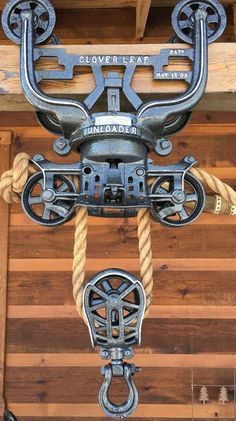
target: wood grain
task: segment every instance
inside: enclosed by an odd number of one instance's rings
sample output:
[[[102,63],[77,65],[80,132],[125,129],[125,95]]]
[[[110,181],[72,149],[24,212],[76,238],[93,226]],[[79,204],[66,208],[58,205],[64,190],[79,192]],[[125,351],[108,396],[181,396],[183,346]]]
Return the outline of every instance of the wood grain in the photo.
[[[236,110],[233,92],[236,90],[236,72],[234,63],[236,60],[236,44],[215,44],[210,46],[209,51],[209,78],[205,97],[200,103],[199,108],[211,110],[222,109],[224,103],[223,110]],[[0,91],[5,95],[1,95],[0,110],[5,110],[18,111],[20,106],[21,111],[29,109],[21,90],[19,76],[19,48],[16,46],[0,46],[0,66],[2,75],[0,81]],[[146,44],[148,45],[119,45],[109,46],[103,45],[99,46],[67,46],[67,52],[71,54],[97,54],[98,50],[102,54],[122,54],[157,54],[161,49],[166,47],[170,48],[170,44],[156,45]],[[133,87],[136,92],[140,94],[145,94],[153,97],[158,91],[158,95],[165,94],[181,93],[185,89],[182,82],[155,82],[151,73],[145,69],[141,69],[136,71],[136,75],[133,80]],[[77,75],[70,83],[58,82],[49,82],[43,84],[43,89],[50,94],[55,94],[59,93],[69,97],[77,92],[79,96],[88,94],[94,87],[93,76],[85,70],[83,74]],[[186,48],[186,45],[179,45],[175,44],[175,48],[181,47]],[[51,68],[49,64],[46,68]]]
[[[184,270],[176,271],[156,269],[154,273],[154,304],[160,306],[195,306],[199,305],[206,306],[234,306],[236,301],[236,292],[235,271],[223,270],[219,271],[215,270],[211,271],[205,267],[205,270]],[[72,278],[71,270],[67,271],[61,271],[49,270],[46,272],[41,271],[35,272],[26,271],[18,272],[9,272],[8,279],[8,304],[11,306],[24,306],[31,305],[51,306],[74,305],[74,300],[72,294],[71,278]],[[97,273],[95,268],[86,273],[86,279],[89,279]],[[137,269],[131,271],[139,278],[139,270],[137,266]]]
[[[234,354],[236,345],[236,321],[231,319],[226,320],[214,319],[146,319],[143,326],[142,345],[136,348],[136,353],[146,353],[189,354],[199,353],[228,354]],[[79,319],[39,319],[8,319],[7,328],[7,352],[12,353],[86,353],[91,352],[91,345],[87,329],[83,322]]]
[[[135,354],[135,365],[142,367],[146,367],[193,368],[202,368],[206,374],[210,372],[209,368],[222,369],[231,369],[231,373],[236,367],[236,354],[223,355],[209,354],[156,354],[154,353],[150,354]],[[56,353],[42,354],[38,353],[28,354],[19,354],[8,353],[6,356],[6,363],[8,367],[101,367],[101,360],[98,354],[90,353],[71,353],[65,354],[61,353],[55,354]],[[198,382],[200,381],[198,377]]]
[[[68,417],[80,416],[83,419],[90,413],[97,417],[103,417],[103,414],[98,404],[45,404],[16,404],[10,403],[9,408],[14,412],[19,414],[19,416],[34,416],[36,413],[44,417],[50,416]],[[173,419],[173,412],[176,419],[184,419],[192,417],[192,405],[170,404],[144,405],[140,404],[135,414],[131,415],[131,418],[140,417],[146,419],[146,417],[155,419],[156,415],[161,418],[169,418]],[[194,416],[199,419],[214,418],[216,414],[220,418],[233,418],[234,411],[234,407],[233,403],[228,405],[196,405],[194,412]]]
[[[9,206],[4,203],[0,200],[0,409],[1,413],[3,412],[5,405],[4,387],[5,365],[5,345],[6,323],[7,301],[7,280],[8,258],[8,238],[9,216]],[[10,164],[10,151],[12,134],[9,130],[8,132],[0,132],[0,174],[8,169]]]
[[[188,256],[188,258],[201,258],[203,254],[205,258],[236,258],[235,244],[236,226],[223,225],[215,226],[208,226],[194,225],[174,230],[156,224],[152,228],[153,257],[158,259],[169,258],[182,258],[182,256]],[[39,226],[32,226],[29,234],[29,230],[27,226],[18,226],[10,227],[9,234],[9,259],[67,259],[71,258],[72,254],[74,239],[74,228],[71,226],[65,226],[54,228],[46,228]],[[103,226],[92,226],[88,233],[88,237],[87,258],[110,258],[114,256],[125,259],[127,256],[127,247],[129,244],[129,258],[138,258],[137,230],[135,226],[128,226],[124,225],[111,227],[111,225]],[[161,243],[165,244],[165,247],[158,247]],[[103,240],[101,244],[101,237]]]

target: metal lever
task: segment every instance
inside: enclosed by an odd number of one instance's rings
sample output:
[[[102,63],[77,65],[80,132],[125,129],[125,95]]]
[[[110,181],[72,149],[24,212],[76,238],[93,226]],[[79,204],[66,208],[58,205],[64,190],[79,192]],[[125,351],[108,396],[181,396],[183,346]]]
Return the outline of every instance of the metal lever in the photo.
[[[124,362],[123,360],[132,358],[134,354],[132,349],[132,345],[140,343],[141,335],[141,327],[146,306],[146,301],[144,289],[141,283],[133,276],[127,272],[116,269],[110,269],[97,274],[87,285],[84,292],[84,310],[89,328],[91,340],[94,347],[97,345],[100,346],[100,354],[102,359],[111,359],[111,363],[104,366],[101,371],[104,377],[104,381],[100,389],[99,396],[99,402],[104,412],[109,416],[115,418],[125,418],[136,410],[138,403],[138,393],[131,376],[141,369],[135,367],[135,365]],[[128,396],[126,401],[120,404],[116,404],[111,401],[109,397],[109,391],[114,377],[118,377],[123,378],[128,388]]]

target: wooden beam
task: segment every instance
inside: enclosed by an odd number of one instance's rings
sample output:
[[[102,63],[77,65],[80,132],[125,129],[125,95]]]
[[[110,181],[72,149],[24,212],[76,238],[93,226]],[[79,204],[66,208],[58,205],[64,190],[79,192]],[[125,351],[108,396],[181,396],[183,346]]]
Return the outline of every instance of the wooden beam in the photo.
[[[236,354],[165,354],[156,354],[152,353],[146,354],[135,353],[135,363],[137,366],[146,367],[159,368],[163,367],[168,368],[228,368],[232,369],[236,368]],[[7,353],[6,358],[6,363],[7,367],[101,367],[101,360],[99,354],[89,353],[54,353],[46,354],[37,353],[31,354],[27,353],[19,354]]]
[[[207,271],[219,271],[236,271],[236,258],[226,258],[222,259],[216,258],[167,258],[163,259],[153,258],[153,264],[154,270],[183,271]],[[41,271],[46,272],[51,271],[52,267],[54,272],[72,271],[72,259],[40,259],[9,259],[9,270],[13,272],[36,272]],[[139,270],[139,260],[134,258],[127,259],[117,258],[112,260],[114,267],[120,267],[129,271]],[[88,258],[86,262],[86,270],[100,271],[110,266],[110,259]]]
[[[233,419],[234,415],[234,406],[233,402],[226,405],[218,404],[209,404],[205,405],[199,404],[194,405],[190,404],[140,404],[134,414],[131,415],[131,419],[138,417],[145,419],[153,418],[157,419],[156,417],[160,418],[181,419],[188,419],[193,417],[200,419],[206,419],[215,418],[213,419],[228,418]],[[104,414],[98,404],[88,403],[89,404],[61,403],[37,403],[33,404],[27,403],[9,403],[9,409],[20,417],[33,417],[37,414],[37,417],[75,417],[83,419],[89,416],[98,417],[104,417]]]
[[[4,378],[5,356],[5,342],[6,322],[7,300],[7,281],[8,259],[8,237],[9,215],[9,206],[5,204],[3,200],[0,201],[0,411],[2,415],[5,407],[4,396]],[[10,131],[6,132],[0,132],[0,174],[9,169],[10,163],[10,155],[11,139],[12,135]]]
[[[236,37],[236,4],[232,4],[231,7],[232,7],[233,21],[233,35],[235,35]]]
[[[136,0],[89,0],[51,0],[53,6],[57,9],[74,9],[93,8],[97,9],[102,8],[119,8],[132,7],[136,7]],[[177,4],[178,0],[152,0],[151,3],[152,7],[168,7],[173,6]],[[222,3],[227,4],[232,4],[236,2],[236,0],[222,0]],[[0,9],[4,8],[6,4],[6,0],[0,0]]]
[[[236,306],[208,306],[194,305],[187,306],[181,305],[177,306],[173,305],[172,306],[162,305],[152,305],[148,314],[147,318],[152,319],[219,319],[223,320],[225,319],[236,320]],[[9,306],[8,311],[8,318],[11,319],[66,319],[75,319],[79,317],[75,305],[31,305],[18,305],[14,306]]]
[[[136,0],[112,0],[112,2],[109,0],[69,0],[71,1],[65,0],[51,0],[51,2],[56,9],[71,9],[92,8],[116,8],[135,7],[136,3]],[[6,4],[6,0],[0,0],[0,9],[4,8]]]
[[[209,51],[209,78],[205,96],[199,104],[197,108],[203,110],[236,111],[236,105],[235,97],[236,87],[236,43],[228,44],[222,44],[218,43],[210,46]],[[0,91],[0,111],[22,111],[32,109],[26,100],[22,92],[19,75],[19,48],[16,46],[0,46],[0,66],[1,70]],[[134,77],[132,85],[135,91],[139,94],[145,94],[145,99],[176,94],[177,95],[185,91],[186,87],[184,82],[180,81],[154,81],[150,70],[145,68],[138,68]],[[158,54],[162,48],[171,48],[171,45],[167,44],[156,45],[148,44],[146,45],[100,45],[95,46],[81,45],[71,45],[66,47],[68,54],[95,55],[95,54],[108,55],[149,55]],[[78,73],[72,81],[66,83],[62,81],[43,83],[42,87],[46,93],[54,95],[62,95],[68,97],[73,97],[77,92],[79,98],[89,94],[94,89],[94,81],[93,76],[88,69],[84,69],[79,76]],[[189,64],[184,61],[175,65],[171,64],[170,67],[173,71],[180,69],[189,69]],[[44,70],[52,68],[52,64],[49,59],[43,66]],[[175,44],[173,48],[186,48],[186,45],[179,44]]]
[[[151,4],[151,0],[137,0],[136,11],[136,38],[138,39],[142,39],[144,35],[147,22],[148,16],[150,9]]]

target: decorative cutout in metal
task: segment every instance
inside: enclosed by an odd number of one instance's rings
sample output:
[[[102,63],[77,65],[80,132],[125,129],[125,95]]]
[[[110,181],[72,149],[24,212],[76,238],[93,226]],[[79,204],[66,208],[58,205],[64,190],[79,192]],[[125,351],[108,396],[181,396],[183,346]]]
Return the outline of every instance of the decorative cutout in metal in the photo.
[[[122,360],[134,357],[132,346],[136,344],[140,345],[141,337],[141,328],[146,306],[145,290],[139,280],[127,272],[117,269],[109,269],[97,274],[86,286],[84,293],[84,310],[89,328],[92,345],[100,347],[100,355],[102,359],[111,359],[111,362],[102,368],[101,372],[104,376],[104,380],[99,393],[99,402],[104,412],[109,416],[116,418],[124,418],[129,416],[136,408],[138,404],[138,392],[131,377],[140,369]],[[109,397],[109,391],[113,377],[122,377],[126,383],[129,395],[126,401],[121,404],[112,403]]]
[[[138,208],[149,207],[154,219],[168,226],[183,226],[195,220],[202,211],[204,204],[204,193],[200,183],[187,172],[196,162],[193,157],[186,157],[181,163],[171,166],[155,166],[148,157],[149,152],[155,151],[158,156],[163,157],[171,153],[172,145],[169,137],[183,128],[189,120],[191,110],[203,96],[207,82],[208,68],[208,43],[215,41],[224,31],[226,24],[226,17],[224,9],[218,0],[205,0],[201,1],[183,0],[174,8],[172,19],[175,35],[172,41],[183,41],[194,45],[186,47],[170,46],[153,55],[90,55],[68,54],[65,48],[58,46],[40,47],[39,44],[50,38],[53,44],[58,42],[53,33],[55,22],[55,11],[48,0],[10,0],[3,11],[2,22],[6,35],[15,42],[21,44],[20,67],[22,88],[28,101],[35,107],[38,120],[46,129],[59,136],[54,145],[54,150],[61,156],[66,156],[73,150],[80,152],[80,161],[72,165],[48,163],[43,157],[35,157],[33,160],[39,168],[39,173],[30,179],[21,198],[25,212],[38,223],[49,226],[62,224],[72,217],[76,206],[86,206],[90,215],[109,217],[130,217],[136,214]],[[137,67],[152,67],[154,80],[183,80],[188,86],[186,92],[175,98],[160,99],[146,102],[132,89],[132,80]],[[50,97],[41,91],[39,83],[46,80],[73,80],[75,67],[78,71],[84,66],[90,67],[94,77],[95,88],[83,101]],[[57,59],[63,70],[37,70],[36,66],[40,59],[45,57]],[[168,70],[168,66],[181,58],[188,60],[191,65],[187,71]],[[122,112],[121,97],[125,97],[129,104],[131,112]],[[102,113],[93,110],[100,103],[106,94],[106,106]],[[77,185],[70,178],[71,174],[77,176],[80,181]],[[33,193],[38,188],[40,194]]]

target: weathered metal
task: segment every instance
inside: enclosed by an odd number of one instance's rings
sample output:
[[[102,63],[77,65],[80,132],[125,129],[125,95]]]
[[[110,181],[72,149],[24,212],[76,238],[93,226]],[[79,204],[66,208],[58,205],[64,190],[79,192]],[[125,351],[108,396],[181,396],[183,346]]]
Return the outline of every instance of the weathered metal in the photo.
[[[107,415],[116,418],[124,418],[129,416],[136,408],[138,404],[138,395],[137,390],[131,377],[140,369],[122,360],[134,357],[132,346],[136,344],[140,344],[141,338],[141,328],[146,306],[145,290],[139,280],[127,272],[117,269],[109,269],[97,274],[86,286],[84,292],[84,310],[89,328],[92,345],[100,347],[100,355],[102,359],[111,359],[111,362],[102,368],[101,373],[105,378],[99,393],[99,401],[102,408]],[[111,385],[113,377],[123,377],[128,389],[128,397],[126,401],[119,405],[112,402],[109,397],[109,389]]]
[[[204,204],[204,196],[200,183],[190,177],[186,178],[186,171],[182,171],[183,164],[167,167],[153,166],[147,155],[152,151],[162,157],[172,153],[172,144],[168,137],[177,132],[188,123],[190,112],[203,96],[207,82],[208,68],[208,43],[215,41],[222,33],[226,25],[226,17],[224,9],[217,0],[207,0],[201,1],[183,0],[175,7],[172,17],[175,39],[194,44],[188,48],[166,48],[156,55],[132,55],[128,56],[116,55],[81,55],[67,54],[66,48],[40,47],[39,44],[52,36],[55,23],[55,12],[48,0],[25,1],[21,0],[10,0],[2,14],[3,27],[7,36],[14,41],[21,44],[21,84],[26,97],[36,110],[39,122],[47,129],[60,136],[53,145],[56,153],[62,156],[68,155],[73,149],[80,153],[81,160],[73,166],[57,165],[45,161],[37,162],[43,175],[41,182],[42,188],[54,190],[53,201],[48,202],[48,192],[42,191],[41,197],[46,213],[51,212],[48,218],[36,216],[32,209],[32,198],[25,197],[40,177],[31,178],[23,196],[23,206],[27,213],[37,222],[48,225],[55,225],[66,222],[73,214],[70,210],[75,206],[87,206],[90,215],[113,217],[134,216],[140,207],[149,207],[155,220],[171,226],[182,226],[194,220],[202,211]],[[136,69],[141,66],[152,67],[154,80],[184,80],[188,86],[186,92],[176,98],[160,99],[145,103],[132,88],[132,79]],[[94,77],[96,87],[84,101],[49,97],[40,90],[39,83],[44,80],[73,80],[75,66],[78,69],[85,66],[90,67]],[[40,58],[55,58],[65,70],[37,70],[36,65]],[[169,59],[173,60],[181,58],[188,59],[192,64],[192,69],[187,71],[176,71],[168,70]],[[106,93],[106,111],[94,113],[93,108]],[[121,95],[125,96],[134,111],[126,112],[121,110]],[[64,178],[73,174],[79,177],[79,190]],[[166,177],[167,188],[157,186],[160,181],[149,183],[151,174],[156,179]],[[68,186],[63,195],[56,188],[60,176]],[[188,206],[189,196],[186,185],[194,192],[192,206]],[[176,203],[177,191],[181,192],[181,202]],[[176,173],[183,173],[177,184]],[[113,69],[123,68],[123,75]],[[112,71],[104,72],[104,66]],[[58,42],[53,34],[53,43]]]

